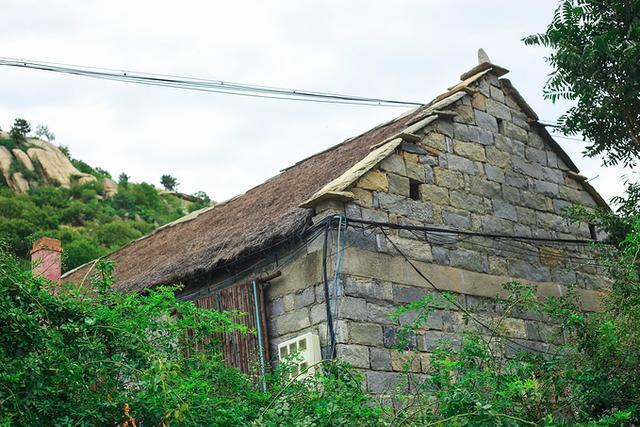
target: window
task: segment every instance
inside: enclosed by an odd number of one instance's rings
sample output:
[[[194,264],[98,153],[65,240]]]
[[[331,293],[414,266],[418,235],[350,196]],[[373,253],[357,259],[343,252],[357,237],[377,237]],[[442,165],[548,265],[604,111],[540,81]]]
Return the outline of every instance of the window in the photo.
[[[592,240],[598,240],[597,232],[596,228],[594,224],[589,224],[589,228],[590,236]]]
[[[409,195],[412,200],[419,200],[420,198],[420,181],[414,180],[415,179],[410,179],[409,184]]]

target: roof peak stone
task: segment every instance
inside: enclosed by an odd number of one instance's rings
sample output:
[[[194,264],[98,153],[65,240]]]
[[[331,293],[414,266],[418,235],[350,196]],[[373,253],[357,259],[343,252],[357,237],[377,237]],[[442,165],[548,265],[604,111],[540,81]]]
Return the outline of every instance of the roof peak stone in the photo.
[[[492,63],[487,53],[483,48],[479,48],[477,52],[478,60],[478,65],[475,66],[470,70],[462,74],[460,78],[463,81],[477,74],[486,70],[491,70],[495,73],[497,77],[501,77],[509,72],[509,70],[505,68]]]
[[[489,56],[483,48],[479,48],[478,51],[478,63],[480,64],[487,63],[491,63]]]

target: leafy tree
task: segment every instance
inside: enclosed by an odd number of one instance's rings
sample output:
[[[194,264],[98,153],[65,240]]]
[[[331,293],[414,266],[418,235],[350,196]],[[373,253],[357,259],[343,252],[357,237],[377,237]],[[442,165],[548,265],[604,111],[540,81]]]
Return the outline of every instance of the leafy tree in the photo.
[[[175,191],[178,184],[177,179],[170,175],[166,174],[161,176],[160,182],[163,187],[168,191]]]
[[[124,187],[125,188],[127,187],[130,179],[130,176],[123,172],[119,175],[118,180],[118,184]]]
[[[35,135],[39,138],[44,138],[49,142],[53,142],[56,138],[54,133],[50,131],[47,125],[38,125],[36,126]],[[69,156],[68,149],[67,147],[65,154],[68,158]],[[62,151],[62,146],[61,149]]]
[[[20,118],[16,118],[11,129],[9,133],[12,138],[16,141],[24,141],[26,137],[31,131],[31,127],[28,121],[24,119]]]
[[[567,134],[581,134],[591,142],[586,151],[587,156],[604,155],[605,164],[614,165],[620,163],[631,166],[637,164],[640,153],[640,65],[640,0],[563,0],[554,15],[552,22],[544,33],[532,35],[524,39],[526,44],[543,46],[553,49],[547,60],[554,67],[544,92],[546,98],[551,100],[566,99],[576,102],[560,120],[561,130]]]

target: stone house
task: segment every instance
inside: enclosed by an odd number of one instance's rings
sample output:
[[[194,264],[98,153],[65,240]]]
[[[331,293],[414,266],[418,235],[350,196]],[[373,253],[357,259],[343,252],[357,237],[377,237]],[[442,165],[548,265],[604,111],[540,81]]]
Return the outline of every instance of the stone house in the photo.
[[[187,216],[125,246],[109,256],[118,263],[115,274],[119,290],[136,293],[158,284],[183,283],[181,296],[205,307],[246,310],[243,322],[262,333],[259,337],[231,336],[224,341],[227,361],[247,371],[261,354],[265,363],[276,361],[280,342],[311,332],[319,337],[323,356],[343,358],[365,372],[368,390],[378,394],[395,381],[406,361],[394,348],[398,327],[387,316],[395,307],[444,289],[455,294],[460,308],[476,312],[489,322],[497,307],[483,304],[501,292],[503,283],[513,280],[535,285],[541,297],[565,294],[567,285],[575,284],[585,311],[596,310],[605,280],[601,269],[590,261],[594,251],[585,241],[597,237],[593,226],[570,223],[562,214],[562,209],[575,204],[609,208],[556,142],[508,79],[501,78],[508,71],[485,59],[461,77],[461,81],[427,104],[299,162],[242,195]],[[410,369],[420,372],[428,367],[430,353],[439,338],[459,339],[459,333],[470,327],[459,309],[436,311],[412,344],[421,356],[412,360]],[[510,341],[541,352],[548,348],[552,327],[534,313],[512,312],[504,325]],[[95,262],[66,273],[62,280],[83,284],[92,273]]]

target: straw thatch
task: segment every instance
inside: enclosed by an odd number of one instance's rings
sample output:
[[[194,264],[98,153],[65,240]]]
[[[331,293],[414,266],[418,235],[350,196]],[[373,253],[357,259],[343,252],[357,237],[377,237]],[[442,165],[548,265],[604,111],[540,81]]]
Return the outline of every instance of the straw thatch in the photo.
[[[116,264],[115,276],[118,288],[127,291],[139,290],[161,283],[173,283],[210,270],[237,258],[293,236],[309,224],[313,210],[297,207],[326,184],[336,178],[369,153],[371,146],[401,131],[412,118],[424,111],[425,107],[420,107],[411,112],[298,163],[244,194],[196,214],[190,215],[129,244],[109,256]],[[66,274],[63,280],[79,283],[85,279],[94,263],[89,263]]]

